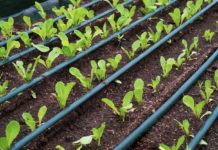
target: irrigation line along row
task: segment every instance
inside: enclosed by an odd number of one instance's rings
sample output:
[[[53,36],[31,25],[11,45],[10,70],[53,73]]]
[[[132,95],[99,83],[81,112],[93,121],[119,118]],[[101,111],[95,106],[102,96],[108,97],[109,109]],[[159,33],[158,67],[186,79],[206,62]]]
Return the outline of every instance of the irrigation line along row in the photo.
[[[82,7],[87,8],[103,0],[94,0],[90,2],[81,6]],[[61,15],[63,16],[59,16],[55,18],[54,17],[54,22],[56,22],[60,19],[62,19],[66,18],[66,15]],[[0,42],[0,46],[3,46],[7,44],[7,40],[2,41]],[[13,40],[17,40],[21,38],[20,37],[19,35],[15,35],[13,38]],[[30,29],[25,32],[29,34],[33,33],[32,30],[33,29]]]
[[[86,94],[81,97],[73,103],[57,114],[52,118],[39,127],[34,131],[29,134],[15,144],[12,150],[16,150],[22,147],[28,143],[33,139],[46,130],[51,127],[57,122],[87,101],[94,95],[97,93],[118,77],[124,73],[136,64],[147,56],[152,52],[154,51],[163,44],[165,43],[174,36],[199,17],[216,4],[217,3],[212,3],[210,4],[195,15],[189,20],[188,20],[180,26],[174,30],[152,46],[146,50],[145,51],[122,68],[120,69],[109,77],[103,82],[102,82],[95,87]],[[208,65],[210,64],[206,63],[200,68],[203,68],[197,73],[203,73],[202,69],[206,69],[208,67],[204,65]],[[213,59],[214,60],[217,56],[218,55],[218,51],[215,52],[212,59],[210,56],[209,60]],[[129,145],[125,145],[125,149],[135,141],[134,139],[133,141],[129,140],[128,139]],[[120,150],[124,148],[122,144],[122,148],[117,146],[116,150]],[[158,119],[160,115],[155,117],[156,118],[157,117],[157,120],[153,120],[155,121],[159,120]],[[164,108],[164,112],[162,108],[161,112],[164,114],[165,110]],[[153,124],[149,124],[150,127]],[[214,55],[216,55],[216,56],[214,59]],[[193,79],[194,78],[190,79],[192,81]],[[124,143],[128,144],[127,142]],[[195,78],[197,78],[196,75]],[[184,88],[181,89],[184,90]]]
[[[157,10],[143,17],[132,23],[128,26],[113,34],[108,37],[107,38],[102,40],[98,43],[92,46],[86,50],[77,54],[75,57],[71,58],[64,62],[56,66],[30,81],[25,83],[18,87],[14,90],[9,92],[7,95],[0,97],[0,104],[4,104],[3,103],[19,93],[25,90],[39,82],[64,68],[65,67],[76,61],[81,58],[96,50],[100,47],[104,45],[114,39],[118,36],[123,34],[141,23],[146,20],[150,18],[156,14],[161,11],[165,8],[176,2],[178,0],[172,0],[169,4],[163,7],[158,8]]]
[[[209,117],[201,128],[191,141],[188,146],[188,149],[186,150],[190,149],[188,150],[194,150],[195,148],[199,143],[204,136],[210,128],[214,123],[218,117],[218,104],[215,109],[211,115]]]
[[[83,27],[103,17],[111,13],[116,10],[118,9],[116,7],[114,8],[109,9],[102,13],[88,20],[83,22],[78,26],[76,26],[64,32],[66,34],[68,34],[74,31],[74,30],[78,30],[78,29]],[[34,47],[30,47],[32,48],[28,48],[18,53],[11,56],[8,56],[10,57],[1,61],[0,62],[0,67],[17,59],[23,56],[28,54],[29,53],[38,50]],[[54,41],[59,39],[59,38],[55,36],[47,40],[43,41],[40,43],[38,44],[42,45],[46,45]],[[124,6],[129,4],[133,2],[135,0],[129,0],[121,4],[123,5],[124,5]]]
[[[147,119],[137,128],[124,139],[120,144],[116,146],[114,150],[123,150],[127,149],[139,139],[143,136],[143,134],[149,130],[168,110],[178,101],[185,91],[186,92],[196,81],[206,70],[218,57],[218,48],[215,53],[201,66],[195,74],[194,74],[175,92],[162,106],[158,108],[158,110],[154,113]],[[217,0],[210,4],[194,16],[189,20],[187,21],[171,33],[173,34],[177,33],[186,26],[191,23],[195,20],[201,15],[217,4]],[[165,41],[165,42],[171,38],[167,38],[167,37],[171,37],[171,35],[167,35],[164,39],[161,40]]]

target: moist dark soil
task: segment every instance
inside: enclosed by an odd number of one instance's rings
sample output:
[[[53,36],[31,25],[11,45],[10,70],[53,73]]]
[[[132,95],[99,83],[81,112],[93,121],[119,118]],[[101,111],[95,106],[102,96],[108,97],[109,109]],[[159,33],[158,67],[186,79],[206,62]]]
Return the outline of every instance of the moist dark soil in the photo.
[[[175,144],[177,140],[180,136],[184,134],[179,127],[176,121],[176,120],[181,121],[185,119],[188,119],[190,123],[190,133],[191,135],[195,135],[203,124],[206,121],[207,117],[204,117],[202,120],[195,117],[190,109],[185,106],[182,102],[181,98],[180,101],[174,106],[172,108],[166,115],[155,124],[147,134],[132,147],[132,149],[138,150],[145,149],[158,149],[159,144],[162,143],[169,145],[171,145]],[[184,95],[189,95],[193,97],[196,103],[202,101],[202,96],[201,98],[200,92],[199,83],[204,82],[204,81],[209,79],[209,80],[213,81],[214,73],[218,68],[218,61],[216,61],[205,73],[198,81],[188,92],[184,93]],[[218,121],[215,121],[214,125],[212,127],[209,131],[207,135],[203,138],[208,144],[208,146],[203,145],[199,146],[195,149],[202,150],[216,150],[218,147],[217,141],[218,139]],[[215,91],[211,97],[212,101],[207,105],[204,107],[204,111],[203,112],[209,111],[213,111],[217,106],[218,102],[217,95],[218,97],[218,91]],[[186,140],[181,149],[185,149],[186,145],[190,142],[192,138],[187,136]],[[212,85],[215,85],[214,81]]]
[[[133,130],[138,126],[174,92],[190,75],[194,73],[205,60],[217,47],[218,39],[216,35],[212,43],[206,43],[202,37],[203,33],[206,29],[216,30],[215,23],[217,16],[218,7],[212,9],[201,18],[195,22],[177,35],[172,39],[171,43],[166,43],[140,62],[134,67],[118,78],[123,84],[112,83],[93,97],[86,103],[60,121],[26,146],[24,149],[54,149],[56,145],[60,144],[67,149],[76,149],[71,143],[83,136],[91,134],[91,129],[99,126],[102,122],[106,122],[107,127],[103,136],[100,148],[94,142],[85,148],[88,149],[112,149],[119,143]],[[60,111],[59,107],[54,96],[53,97],[55,82],[62,81],[66,83],[75,80],[77,84],[69,98],[68,105],[87,92],[73,76],[69,74],[68,69],[72,66],[79,68],[84,75],[89,75],[90,71],[90,66],[89,61],[109,58],[114,56],[119,53],[122,54],[123,58],[120,67],[124,66],[129,60],[122,51],[120,47],[130,48],[132,43],[136,38],[136,34],[140,35],[142,32],[147,31],[150,26],[152,29],[161,17],[166,23],[172,23],[167,13],[174,8],[170,8],[154,18],[141,24],[141,25],[125,34],[125,40],[120,43],[115,40],[103,46],[96,51],[59,72],[42,82],[20,95],[13,98],[7,103],[1,106],[0,117],[1,117],[0,126],[0,136],[4,135],[3,131],[7,123],[13,119],[17,120],[21,123],[22,129],[17,141],[31,132],[26,126],[21,117],[24,111],[30,112],[36,119],[38,109],[43,105],[48,106],[48,112],[44,120],[45,122]],[[168,78],[162,79],[161,84],[158,89],[158,93],[152,95],[152,89],[145,87],[142,105],[137,105],[134,101],[134,109],[128,113],[124,122],[111,111],[106,105],[101,102],[102,98],[106,97],[112,99],[119,107],[121,104],[121,100],[126,92],[133,89],[133,84],[136,78],[142,78],[147,85],[154,77],[161,74],[161,68],[159,62],[160,56],[167,58],[171,57],[175,58],[181,53],[183,48],[180,40],[185,39],[190,42],[194,36],[199,36],[200,40],[200,50],[198,54],[194,56],[192,61],[187,61],[179,70],[173,69]],[[6,65],[3,69],[5,73],[2,79],[9,79],[11,87],[22,85],[23,82],[12,67]],[[173,6],[183,8],[186,1],[183,1]],[[44,71],[40,65],[37,69],[36,75]],[[36,92],[37,98],[33,99],[30,90]],[[112,74],[112,70],[108,70],[108,76]],[[94,87],[98,82],[94,81]]]

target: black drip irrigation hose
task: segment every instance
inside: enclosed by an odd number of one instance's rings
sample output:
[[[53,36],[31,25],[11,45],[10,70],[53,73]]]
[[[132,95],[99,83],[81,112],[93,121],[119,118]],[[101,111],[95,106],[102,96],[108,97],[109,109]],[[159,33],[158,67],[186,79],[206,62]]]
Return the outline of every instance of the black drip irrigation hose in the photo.
[[[191,141],[189,144],[187,149],[185,150],[194,150],[195,148],[199,143],[204,136],[210,128],[214,123],[218,117],[218,106],[216,106],[215,110],[213,112],[209,117],[201,128]]]
[[[117,10],[116,6],[115,8],[113,8],[109,9],[104,12],[99,14],[92,18],[83,22],[78,26],[72,27],[74,28],[71,28],[64,32],[66,34],[68,34],[85,26],[105,16]],[[30,47],[32,48],[28,48],[18,53],[13,55],[8,58],[1,61],[0,62],[0,67],[17,59],[25,55],[29,54],[29,53],[38,50],[34,47]],[[42,45],[46,45],[54,41],[59,39],[59,38],[55,36],[47,40],[43,41],[40,43],[38,44]],[[124,6],[125,6],[133,2],[135,0],[129,0],[123,3],[121,4]]]
[[[13,146],[12,150],[17,150],[21,148],[31,141],[33,139],[46,130],[51,127],[57,122],[73,111],[84,103],[88,101],[90,98],[116,79],[117,78],[128,70],[151,53],[152,52],[154,51],[159,47],[166,42],[183,29],[190,24],[200,16],[216,4],[216,3],[213,2],[199,12],[190,19],[188,20],[169,34],[156,43],[130,62],[109,77],[104,81],[99,84],[88,92],[73,103],[57,114],[42,125],[19,141]],[[127,144],[130,142],[129,145],[124,145],[127,147],[119,148],[119,147],[115,150],[122,150],[126,148],[134,142],[135,141],[129,141],[124,143]],[[217,52],[213,54],[213,58],[212,55],[208,60],[214,59],[212,60],[216,59],[218,55],[218,51],[215,51]],[[205,69],[209,67],[204,65],[211,65],[207,63],[205,63],[201,68]],[[201,70],[197,72],[202,74],[205,71],[201,69]],[[166,109],[162,109],[162,111],[164,110]],[[189,83],[192,82],[191,80]],[[184,90],[184,88],[181,89]]]
[[[81,6],[82,7],[87,8],[103,0],[94,0],[90,2]],[[66,15],[63,15],[59,16],[55,18],[54,17],[54,22],[56,22],[60,19],[62,19],[66,18]],[[0,42],[0,46],[3,46],[7,44],[7,40],[2,41]],[[21,38],[20,37],[19,35],[15,35],[13,38],[13,40],[17,40]],[[34,33],[32,31],[32,30],[33,29],[30,29],[25,32],[28,34]]]
[[[7,95],[0,97],[0,104],[2,104],[7,101],[14,96],[25,90],[39,82],[64,68],[72,63],[94,51],[98,48],[104,45],[114,39],[118,36],[122,34],[123,34],[141,23],[146,20],[150,18],[164,9],[176,2],[178,0],[172,0],[166,6],[158,8],[157,10],[149,14],[142,17],[129,25],[130,26],[125,27],[119,31],[111,35],[105,39],[96,44],[84,51],[77,54],[75,57],[71,58],[64,62],[56,66],[49,70],[37,77],[28,82],[27,82],[22,85],[18,87],[14,90],[9,92]]]

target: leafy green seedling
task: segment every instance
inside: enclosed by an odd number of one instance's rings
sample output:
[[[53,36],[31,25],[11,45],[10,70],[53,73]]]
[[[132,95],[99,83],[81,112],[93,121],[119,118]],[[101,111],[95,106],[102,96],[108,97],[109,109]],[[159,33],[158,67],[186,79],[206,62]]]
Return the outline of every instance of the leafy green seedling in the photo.
[[[184,142],[185,140],[185,136],[180,136],[176,144],[177,145],[174,145],[171,147],[165,144],[160,144],[159,147],[160,150],[179,150],[181,146]]]
[[[71,93],[73,87],[74,87],[76,83],[74,82],[67,83],[66,85],[61,81],[60,81],[56,83],[55,88],[56,93],[55,96],[58,102],[61,109],[64,109],[66,107],[66,103],[70,94],[70,91]]]
[[[156,0],[142,0],[142,1],[144,5],[145,6],[140,8],[140,9],[143,14],[145,14],[145,15],[154,11],[157,9],[156,2]]]
[[[185,61],[187,59],[184,58],[185,54],[186,53],[181,53],[177,58],[175,62],[175,67],[176,65],[177,69],[179,69]]]
[[[110,30],[108,28],[106,23],[104,23],[103,27],[101,30],[98,26],[94,26],[95,29],[97,33],[101,33],[99,34],[102,39],[106,38],[106,36],[107,38],[110,32]]]
[[[8,21],[0,21],[0,27],[3,37],[7,38],[8,39],[12,37],[13,27],[14,23],[14,19],[11,17],[9,17]]]
[[[65,24],[64,21],[61,19],[59,19],[57,23],[57,27],[60,32],[64,32],[68,30],[73,24],[73,20],[71,19],[67,20]]]
[[[29,29],[30,29],[32,25],[30,17],[26,16],[23,16],[23,20],[27,26],[28,28]]]
[[[9,81],[7,80],[5,80],[0,86],[0,97],[6,94],[7,92],[8,85]],[[2,76],[1,74],[0,79]]]
[[[119,67],[118,66],[122,59],[122,55],[121,54],[117,54],[114,58],[108,58],[107,61],[108,61],[110,66],[111,66],[113,70],[115,70]]]
[[[105,122],[104,124],[103,122],[99,128],[93,128],[92,131],[92,135],[86,136],[85,136],[74,142],[73,143],[74,145],[78,145],[77,150],[81,150],[83,146],[85,146],[89,144],[94,140],[98,143],[98,146],[100,146],[100,142],[106,126]]]
[[[175,64],[175,60],[172,58],[167,59],[167,60],[162,56],[161,55],[160,62],[162,68],[163,76],[164,78],[168,77],[169,74],[172,69],[174,64]]]
[[[0,47],[0,58],[4,58],[4,59],[9,57],[10,54],[13,49],[18,48],[20,47],[20,43],[18,41],[14,41],[12,36],[7,42],[6,47],[7,48],[3,47]]]
[[[25,45],[25,47],[31,47],[31,39],[29,38],[29,34],[26,32],[17,32],[17,34],[18,34]]]
[[[64,11],[66,11],[65,6],[63,6],[59,8],[57,8],[56,6],[52,8],[52,11],[58,16],[60,16],[64,14]]]
[[[81,2],[81,0],[70,0],[73,5],[74,8],[80,7],[79,6]]]
[[[65,148],[63,146],[59,145],[58,144],[55,148],[57,149],[55,150],[65,150]]]
[[[156,76],[156,78],[151,80],[153,81],[149,84],[146,85],[153,88],[153,93],[156,93],[157,92],[157,88],[160,83],[161,79],[161,77],[160,76]]]
[[[16,69],[16,70],[18,73],[22,78],[25,82],[27,82],[31,80],[33,76],[35,70],[40,58],[40,56],[38,56],[35,60],[34,64],[30,63],[29,65],[28,63],[27,69],[24,68],[24,64],[23,61],[16,61],[16,63],[13,63],[13,64]]]
[[[121,50],[126,54],[129,59],[132,59],[135,55],[135,54],[140,47],[140,41],[137,40],[132,44],[131,49],[130,51],[125,49],[124,47],[121,47]]]
[[[134,96],[138,104],[141,104],[143,98],[144,86],[144,81],[141,79],[136,79],[134,83],[134,89],[133,93],[134,91]]]
[[[158,0],[158,5],[162,6],[163,5],[167,5],[169,2],[169,0]]]
[[[181,12],[179,8],[175,8],[174,11],[169,13],[170,17],[172,18],[174,22],[177,27],[182,23],[181,20]]]
[[[211,95],[213,94],[214,90],[210,80],[206,80],[204,83],[204,85],[203,87],[201,83],[199,86],[200,88],[200,92],[201,96],[204,100],[207,105],[210,101]]]
[[[164,29],[167,34],[169,34],[173,29],[173,25],[172,24],[166,25],[164,23]]]
[[[184,47],[183,51],[185,54],[187,59],[189,60],[193,59],[191,57],[191,53],[193,49],[197,50],[198,48],[199,42],[199,38],[198,37],[194,37],[192,43],[191,42],[190,46],[188,46],[188,42],[184,39],[183,38],[182,43]]]
[[[83,87],[85,87],[87,89],[91,89],[92,87],[93,74],[92,73],[91,77],[86,77],[80,73],[82,72],[78,71],[80,70],[74,67],[71,67],[69,71],[71,74],[79,80],[80,80],[81,83]]]
[[[46,14],[43,8],[40,3],[36,2],[35,1],[35,6],[38,10],[38,12],[43,19],[46,20]]]
[[[147,32],[143,32],[140,36],[136,36],[139,38],[136,40],[139,44],[140,42],[140,47],[143,51],[144,50],[150,45],[148,43],[150,39],[146,36],[148,35]]]
[[[22,117],[24,120],[26,124],[31,130],[32,131],[34,131],[36,128],[36,122],[35,120],[30,113],[26,112],[25,111],[22,115]],[[40,108],[38,112],[38,126],[41,126],[42,125],[42,121],[47,112],[47,108],[45,105],[41,107]]]
[[[107,98],[103,98],[102,101],[103,102],[107,105],[113,110],[115,114],[121,117],[124,122],[126,114],[131,108],[132,110],[133,105],[131,101],[132,101],[133,95],[133,91],[130,91],[126,93],[123,99],[121,108],[119,109],[116,107],[113,101]]]
[[[0,137],[0,149],[3,150],[8,150],[10,149],[13,142],[18,135],[20,131],[20,125],[17,121],[13,120],[8,123],[6,128],[5,133],[6,136],[4,137]]]
[[[105,79],[106,75],[106,62],[103,60],[99,60],[96,64],[96,61],[92,60],[90,63],[92,68],[91,70],[91,74],[95,75],[98,81],[101,81]]]
[[[214,38],[215,32],[213,32],[209,29],[204,32],[204,37],[206,41],[211,43],[213,36]]]
[[[112,2],[111,2],[108,0],[103,0],[105,1],[112,7],[114,8],[115,7],[119,4],[119,0],[112,0]]]
[[[154,43],[155,43],[160,40],[162,32],[164,28],[164,25],[162,20],[158,22],[156,26],[156,32],[154,32],[151,28],[149,34],[149,39]]]
[[[218,69],[217,69],[214,74],[214,79],[216,90],[218,89]]]
[[[177,119],[176,121],[181,129],[186,135],[187,138],[190,134],[189,127],[190,129],[190,124],[188,120],[186,119],[184,120],[181,122],[180,123]]]

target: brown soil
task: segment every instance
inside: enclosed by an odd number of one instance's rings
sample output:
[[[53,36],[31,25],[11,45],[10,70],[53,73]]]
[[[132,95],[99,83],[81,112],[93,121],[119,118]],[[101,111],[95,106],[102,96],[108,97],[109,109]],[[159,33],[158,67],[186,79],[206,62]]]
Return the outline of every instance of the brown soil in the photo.
[[[172,43],[165,44],[139,63],[119,78],[122,82],[121,86],[115,83],[109,84],[106,88],[97,94],[86,103],[75,111],[70,114],[47,131],[31,142],[25,149],[53,149],[58,143],[68,149],[73,149],[71,142],[76,140],[85,135],[89,135],[92,128],[99,126],[101,122],[106,122],[107,127],[102,140],[102,144],[99,148],[94,143],[87,147],[87,149],[111,149],[119,143],[126,136],[133,130],[156,109],[191,75],[217,47],[216,43],[218,40],[217,35],[211,44],[205,42],[202,36],[204,31],[209,28],[214,31],[216,29],[215,25],[215,21],[217,17],[216,13],[218,9],[217,7],[205,14],[203,20],[199,20],[194,23],[172,39]],[[15,97],[7,104],[1,105],[0,118],[1,116],[0,127],[0,135],[3,135],[4,128],[9,120],[14,119],[18,120],[22,126],[22,130],[18,140],[30,132],[28,128],[25,125],[21,117],[24,110],[31,113],[36,118],[37,113],[40,106],[45,105],[48,107],[48,112],[45,118],[45,121],[49,119],[60,111],[54,96],[53,96],[55,83],[60,80],[66,83],[72,81],[76,81],[77,84],[70,96],[68,103],[68,105],[87,92],[73,76],[68,73],[69,67],[47,79],[46,82],[42,82],[20,95]],[[182,51],[181,39],[185,38],[189,41],[193,40],[193,36],[199,36],[200,40],[200,44],[201,52],[191,61],[187,61],[179,70],[173,69],[173,70],[168,78],[162,80],[157,94],[151,94],[152,90],[146,87],[144,93],[144,102],[139,106],[134,102],[134,110],[127,115],[125,122],[113,114],[111,110],[101,102],[101,98],[107,97],[113,100],[116,104],[120,106],[121,100],[124,94],[128,91],[133,89],[133,83],[136,78],[142,78],[147,85],[154,76],[162,74],[159,62],[160,55],[166,57],[164,58],[177,57]],[[120,47],[130,48],[132,42],[136,39],[136,35],[148,30],[149,26],[153,28],[157,21],[161,18],[167,23],[171,23],[168,12],[173,10],[173,8],[169,9],[171,10],[163,11],[162,14],[142,24],[133,30],[124,35],[126,40],[119,43],[115,40],[98,49],[98,50],[71,65],[77,67],[86,75],[88,75],[90,71],[90,66],[89,61],[94,59],[95,60],[104,59],[115,56],[116,54],[121,53],[123,58],[120,68],[129,61],[121,50]],[[14,69],[11,69],[11,65],[7,65],[2,68],[5,73],[3,79],[9,79],[11,87],[22,85],[23,81],[18,76]],[[40,66],[37,69],[36,75],[38,75],[46,70]],[[35,91],[37,95],[36,99],[31,98],[30,90]],[[185,0],[173,6],[174,8],[179,6],[184,7]],[[24,57],[23,60],[29,60],[33,56],[29,55]],[[108,77],[112,72],[113,71],[108,71]],[[98,81],[95,81],[93,85],[97,85]]]

